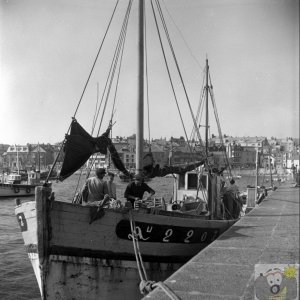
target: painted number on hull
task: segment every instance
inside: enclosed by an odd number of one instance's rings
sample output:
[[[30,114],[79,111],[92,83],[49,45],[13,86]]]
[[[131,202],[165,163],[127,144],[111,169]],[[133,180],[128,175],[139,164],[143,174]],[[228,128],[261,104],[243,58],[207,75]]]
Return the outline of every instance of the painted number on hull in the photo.
[[[194,244],[201,243],[207,244],[211,242],[218,237],[220,233],[219,229],[193,227],[173,226],[153,224],[140,222],[135,223],[136,230],[135,235],[139,241],[144,242],[172,243]],[[124,239],[132,240],[132,236],[130,224],[128,220],[121,220],[117,225],[116,229],[116,233],[119,238]]]
[[[170,242],[169,238],[172,236],[173,232],[173,230],[172,229],[168,229],[165,233],[165,237],[163,238],[163,242]]]
[[[18,213],[16,217],[17,217],[18,222],[22,232],[25,231],[27,231],[27,223],[26,219],[24,215],[24,213]]]
[[[189,239],[193,236],[194,232],[195,231],[191,230],[187,232],[187,236],[184,241],[186,243],[190,243],[190,240]]]

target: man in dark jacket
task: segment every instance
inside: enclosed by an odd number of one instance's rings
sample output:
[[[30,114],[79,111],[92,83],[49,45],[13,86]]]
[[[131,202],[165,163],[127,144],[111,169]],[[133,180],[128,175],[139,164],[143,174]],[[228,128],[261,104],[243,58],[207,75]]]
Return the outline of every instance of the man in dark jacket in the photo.
[[[144,192],[148,192],[150,194],[148,198],[151,198],[155,193],[155,191],[151,188],[143,181],[143,177],[139,174],[138,174],[134,176],[134,181],[128,184],[125,191],[124,196],[127,200],[131,202],[133,208],[134,206],[134,202],[143,198]]]

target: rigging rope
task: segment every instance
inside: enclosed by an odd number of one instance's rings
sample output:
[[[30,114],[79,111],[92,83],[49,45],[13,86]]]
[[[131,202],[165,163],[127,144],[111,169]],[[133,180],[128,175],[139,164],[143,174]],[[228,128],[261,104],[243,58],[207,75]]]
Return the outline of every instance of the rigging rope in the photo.
[[[106,92],[106,97],[103,109],[101,118],[98,129],[97,136],[99,136],[100,131],[101,127],[109,96],[115,73],[118,61],[121,53],[121,59],[123,55],[124,44],[125,42],[126,30],[127,26],[132,3],[132,0],[131,0],[128,5],[126,13],[124,19],[119,37],[116,48],[114,54],[113,60],[110,67],[109,74],[107,78],[104,90],[102,96],[101,100],[95,120],[95,124],[97,122],[104,97],[104,96]],[[114,106],[113,104],[111,116],[110,125],[108,125],[112,127],[113,123],[112,124],[112,119],[114,111]],[[91,169],[90,167],[86,175],[86,180],[89,178]],[[97,156],[95,156],[92,161],[91,166],[93,166],[94,165],[97,158]],[[117,83],[118,83],[120,72],[120,70],[121,62],[119,66],[119,71],[117,79]],[[114,99],[114,103],[115,105],[116,94],[115,95]]]
[[[98,106],[99,98],[99,84],[97,84],[97,99],[95,115],[94,115],[91,135],[93,135],[94,130],[98,119],[100,110],[102,106],[103,101],[106,90],[107,90],[108,82],[110,82],[105,103],[104,106],[101,120],[98,128],[97,137],[99,134],[107,104],[109,95],[113,80],[119,56],[122,50],[121,59],[122,61],[126,31],[126,27],[127,27],[130,10],[132,4],[132,0],[131,0],[128,5],[121,30],[117,45],[115,51],[114,56],[105,85],[104,91],[102,95],[100,104]],[[85,181],[89,178],[91,170],[97,159],[97,155],[92,158],[90,167],[87,171]],[[114,108],[116,96],[116,90],[113,104],[110,122],[110,126],[112,127],[112,120],[114,112]],[[74,194],[74,199],[77,192],[83,169],[81,171],[77,184]],[[119,79],[121,63],[120,62],[118,75],[117,80],[117,85]]]
[[[152,0],[151,0],[151,4],[157,30],[159,38],[162,51],[166,67],[170,81],[171,86],[175,100],[176,104],[179,114],[183,128],[187,140],[188,142],[188,138],[183,119],[179,106],[175,91],[173,83],[171,77],[169,68],[166,57],[165,51],[163,45],[161,36],[158,24],[156,15],[153,4]],[[189,147],[191,152],[192,152],[192,150],[190,144],[188,144]]]
[[[109,29],[113,18],[118,4],[119,2],[119,0],[118,0],[115,6],[111,17],[107,28],[105,34],[103,38],[100,46],[95,59],[92,67],[87,80],[80,98],[79,102],[77,106],[73,117],[75,118],[75,116],[81,103],[82,99],[88,84],[98,58],[108,31]]]
[[[197,109],[196,116],[196,122],[200,127],[200,122],[203,111],[203,106],[202,106],[204,95],[204,88],[205,80],[204,75],[202,81],[202,86],[200,90],[200,101]],[[195,125],[192,130],[191,136],[191,140],[195,138],[196,130]],[[200,145],[203,146],[202,140],[200,140]],[[201,110],[202,108],[202,112]]]
[[[215,117],[217,122],[218,130],[221,141],[222,147],[224,147],[224,142],[220,125],[220,123],[216,107],[216,105],[213,92],[212,85],[211,86],[209,89],[211,97],[212,103],[214,110]],[[226,163],[229,168],[229,172],[230,176],[232,176],[231,172],[231,168],[230,166],[228,157],[226,153],[226,148],[225,151],[223,151],[225,158]]]
[[[124,29],[128,29],[127,28],[129,17],[130,12],[132,4],[132,0],[131,0],[128,7],[128,15],[126,23],[126,26],[124,27],[123,34],[123,40],[122,45],[121,56],[119,66],[118,74],[116,82],[116,86],[115,91],[113,104],[112,108],[111,119],[110,118],[111,122],[112,122],[115,110],[115,106],[116,102],[118,88],[119,80],[121,72],[121,68],[122,64],[124,51],[125,45],[126,36],[127,30]]]
[[[95,113],[93,118],[92,129],[91,135],[93,135],[93,133],[96,123],[96,113],[98,109],[99,95],[99,82],[97,82],[97,99],[96,104]]]
[[[119,0],[117,0],[117,1],[110,19],[109,23],[107,27],[103,38],[99,48],[93,64],[91,70],[89,74],[83,90],[81,95],[77,106],[74,113],[73,118],[74,119],[76,115],[84,95],[86,89],[89,82],[91,76],[93,72],[95,65],[97,61],[104,42],[109,29],[113,18],[115,14],[116,9],[119,3]],[[46,185],[47,184],[50,176],[54,168],[57,163],[58,159],[61,154],[63,148],[66,141],[66,137],[65,137],[60,148],[55,160],[49,172],[45,181]],[[71,127],[71,125],[70,125],[67,131],[66,136],[69,132]]]
[[[131,0],[128,5],[126,13],[123,22],[121,30],[116,48],[114,53],[114,57],[110,68],[108,79],[106,83],[105,89],[103,93],[103,98],[105,93],[107,85],[108,80],[110,79],[105,101],[99,126],[97,135],[99,135],[101,126],[106,108],[108,100],[114,77],[120,54],[123,47],[124,47],[125,35],[129,17],[131,9],[132,1],[133,0]]]
[[[197,124],[191,106],[187,92],[183,79],[178,63],[175,53],[170,37],[166,24],[165,19],[162,12],[161,7],[158,0],[156,0],[156,3],[161,19],[165,32],[173,57],[177,70],[179,76],[181,81],[186,98],[190,111],[195,128],[197,128]],[[200,140],[201,138],[199,130],[197,130],[198,139]]]
[[[194,59],[197,64],[200,68],[201,69],[203,69],[203,67],[199,62],[195,56],[192,52],[192,51],[186,41],[182,33],[172,17],[169,11],[168,10],[166,5],[164,1],[162,1],[163,5],[164,5],[165,9],[167,12],[174,25],[178,31],[181,37],[185,44],[191,55]]]

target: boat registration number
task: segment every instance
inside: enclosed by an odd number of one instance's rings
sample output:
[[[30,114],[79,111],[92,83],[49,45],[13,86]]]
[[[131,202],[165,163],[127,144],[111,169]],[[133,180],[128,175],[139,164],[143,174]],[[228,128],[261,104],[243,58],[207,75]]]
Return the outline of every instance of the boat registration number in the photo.
[[[139,241],[144,242],[172,243],[183,243],[187,244],[192,243],[209,243],[215,240],[219,235],[219,229],[211,228],[188,227],[176,226],[162,225],[140,222],[135,222],[135,234]],[[132,240],[132,234],[131,229],[130,222],[126,220],[121,220],[117,225],[116,229],[116,233],[119,238],[124,239]]]

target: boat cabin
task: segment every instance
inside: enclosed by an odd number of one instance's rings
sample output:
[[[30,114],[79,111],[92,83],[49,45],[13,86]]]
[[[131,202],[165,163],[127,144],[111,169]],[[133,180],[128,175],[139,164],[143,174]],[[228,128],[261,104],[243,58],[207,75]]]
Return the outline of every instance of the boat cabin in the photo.
[[[208,174],[205,172],[201,172],[194,170],[180,175],[176,175],[176,179],[174,180],[173,201],[172,200],[173,205],[167,210],[194,211],[198,214],[207,212],[207,200],[208,178]]]
[[[28,184],[31,184],[32,185],[40,183],[40,172],[37,172],[32,171],[28,172]]]
[[[16,173],[11,173],[13,174],[9,174],[7,178],[7,183],[12,184],[20,184],[21,182],[21,175]]]
[[[192,202],[199,201],[201,198],[203,201],[207,194],[208,181],[208,177],[206,173],[201,174],[195,171],[191,171],[181,175],[176,175],[176,179],[174,185],[174,201],[181,202]]]

